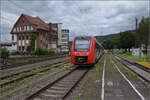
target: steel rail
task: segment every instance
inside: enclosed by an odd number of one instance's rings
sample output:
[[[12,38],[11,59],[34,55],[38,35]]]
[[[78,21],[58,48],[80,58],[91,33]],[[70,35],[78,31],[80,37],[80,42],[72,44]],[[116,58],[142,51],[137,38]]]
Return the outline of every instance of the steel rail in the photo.
[[[129,67],[127,64],[130,64],[135,66],[135,65],[130,63],[125,60],[121,59],[120,60],[116,58],[114,58],[118,60],[116,61],[118,61],[126,67],[137,75],[141,78],[148,83],[150,83],[150,80],[146,79],[145,77],[141,75],[137,72]],[[140,69],[139,66],[138,68]],[[136,65],[136,67],[137,67],[137,66]],[[141,70],[142,70],[142,69],[141,68]],[[144,70],[143,69],[143,71],[144,71]],[[147,72],[147,71],[146,70],[146,72]],[[148,73],[149,73],[149,72],[148,71]]]
[[[38,72],[31,73],[23,77],[21,77],[8,81],[0,83],[0,86],[8,85],[8,84],[22,80],[26,78],[28,78],[37,74],[37,73],[44,72],[53,68],[56,68],[63,64],[65,64],[69,62],[65,62],[61,63],[63,62],[59,63],[54,66],[45,68],[42,70],[36,71]],[[32,71],[27,71],[30,72]],[[18,73],[17,75],[19,75]],[[34,69],[33,68],[33,70],[34,70]],[[2,81],[2,80],[1,79],[1,81]]]
[[[73,74],[73,72],[80,70],[79,67],[76,67],[64,75],[59,78],[55,80],[51,83],[41,89],[32,95],[26,98],[25,100],[33,100],[31,99],[35,98],[40,94],[47,90],[48,88],[53,86],[59,82],[61,82],[61,80],[62,80],[71,74]],[[86,69],[82,74],[83,75],[80,75],[73,85],[69,88],[67,89],[69,90],[63,92],[65,93],[61,96],[60,96],[58,100],[64,100],[70,93],[77,85],[84,77],[86,75],[90,68]]]

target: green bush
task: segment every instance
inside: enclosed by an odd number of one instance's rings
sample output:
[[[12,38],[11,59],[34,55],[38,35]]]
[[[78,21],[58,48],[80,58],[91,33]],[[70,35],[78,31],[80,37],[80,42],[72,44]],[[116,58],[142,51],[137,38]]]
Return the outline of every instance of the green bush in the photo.
[[[33,53],[31,54],[40,55],[50,55],[55,54],[55,52],[51,50],[50,49],[37,47],[35,51],[33,52],[32,50]]]
[[[4,59],[7,59],[9,56],[9,52],[6,47],[2,48],[0,50],[0,57]]]
[[[31,51],[31,55],[35,55],[35,51]]]

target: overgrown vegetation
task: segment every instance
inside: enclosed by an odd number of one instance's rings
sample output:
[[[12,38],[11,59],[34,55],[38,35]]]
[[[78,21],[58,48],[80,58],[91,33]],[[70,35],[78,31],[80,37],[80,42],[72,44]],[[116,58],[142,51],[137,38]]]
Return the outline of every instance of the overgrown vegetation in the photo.
[[[9,52],[5,46],[4,48],[0,48],[0,57],[3,59],[1,60],[3,64],[6,64],[7,63],[7,59],[9,56],[10,55]]]
[[[130,48],[135,47],[135,43],[136,39],[135,36],[135,32],[131,31],[126,31],[124,32],[120,32],[118,36],[117,34],[117,37],[111,40],[104,41],[103,44],[104,48],[109,49],[117,48],[120,49],[126,49],[124,50],[128,49],[132,49]]]
[[[37,47],[35,51],[31,51],[33,52],[30,54],[35,55],[51,55],[55,54],[55,52],[51,50],[50,49]]]
[[[30,35],[30,39],[31,43],[30,41],[31,45],[30,44],[31,47],[31,52],[35,50],[35,46],[36,34],[32,33]]]
[[[42,48],[38,47],[35,49],[36,33],[35,35],[35,33],[31,33],[30,37],[31,43],[31,55],[51,55],[55,53],[55,52],[51,50],[46,48]]]
[[[145,44],[143,45],[145,45],[146,53],[147,51],[149,39],[149,31],[150,25],[149,27],[150,22],[150,18],[144,18],[143,16],[143,18],[139,24],[138,31],[137,29],[138,33],[138,41],[139,45]]]
[[[148,61],[148,55],[145,55],[145,57],[137,56],[132,56],[131,53],[127,52],[128,53],[118,54],[118,56],[119,56],[127,58],[132,60],[141,61]]]

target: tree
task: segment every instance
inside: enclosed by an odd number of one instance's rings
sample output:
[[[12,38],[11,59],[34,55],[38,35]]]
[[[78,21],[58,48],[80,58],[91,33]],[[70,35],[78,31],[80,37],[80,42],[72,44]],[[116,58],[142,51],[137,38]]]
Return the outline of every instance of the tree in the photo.
[[[0,54],[2,59],[2,63],[5,64],[7,63],[7,59],[9,56],[9,52],[6,47],[0,49]]]
[[[134,45],[135,47],[135,37],[131,32],[127,31],[123,32],[122,33],[121,31],[119,40],[120,44],[120,47],[123,49],[131,49]]]
[[[106,40],[108,41],[103,41],[105,42],[101,45],[103,45],[105,49],[113,49],[113,41],[111,40]]]
[[[35,33],[31,33],[30,35],[31,45],[30,44],[31,48],[31,51],[34,51],[35,50],[35,46],[36,34]]]
[[[139,45],[141,46],[143,43],[145,45],[146,51],[147,52],[148,45],[148,41],[149,35],[148,37],[149,33],[149,24],[150,18],[146,18],[146,19],[143,18],[140,23],[137,31],[138,31],[138,35]]]

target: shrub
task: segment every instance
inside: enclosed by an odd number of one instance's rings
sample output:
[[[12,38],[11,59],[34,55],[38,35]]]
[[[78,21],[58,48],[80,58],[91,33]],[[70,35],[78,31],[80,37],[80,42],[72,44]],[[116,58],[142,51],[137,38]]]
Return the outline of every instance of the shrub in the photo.
[[[7,65],[7,59],[9,56],[9,52],[6,47],[2,48],[0,50],[0,58],[2,58],[1,62],[5,65],[6,63]]]
[[[6,47],[0,49],[0,54],[1,58],[6,59],[9,57],[9,52]]]
[[[31,55],[35,55],[35,51],[31,51]]]
[[[55,54],[55,52],[51,50],[50,49],[37,47],[34,53],[36,55],[50,55]]]

